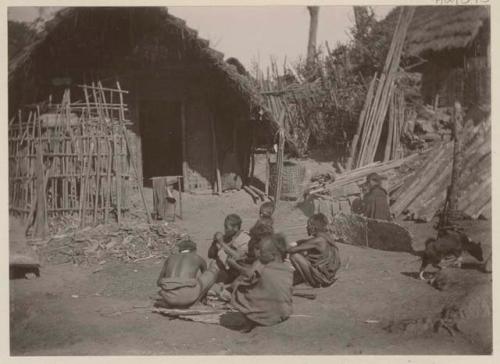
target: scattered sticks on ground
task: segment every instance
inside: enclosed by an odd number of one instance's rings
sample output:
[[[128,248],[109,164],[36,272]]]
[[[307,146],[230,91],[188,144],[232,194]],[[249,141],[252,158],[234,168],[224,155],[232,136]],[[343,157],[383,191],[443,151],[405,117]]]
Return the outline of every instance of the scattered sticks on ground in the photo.
[[[108,261],[115,260],[126,262],[138,262],[167,257],[175,246],[175,242],[182,236],[174,227],[163,224],[156,224],[150,225],[144,222],[126,219],[121,225],[113,224],[99,225],[93,228],[80,229],[74,228],[62,234],[55,235],[43,245],[38,245],[38,250],[44,261],[53,264],[73,263],[78,264],[103,264]]]

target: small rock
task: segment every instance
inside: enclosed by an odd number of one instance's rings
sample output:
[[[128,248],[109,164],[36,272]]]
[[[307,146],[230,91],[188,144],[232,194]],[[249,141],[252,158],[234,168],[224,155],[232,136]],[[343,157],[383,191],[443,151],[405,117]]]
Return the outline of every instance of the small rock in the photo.
[[[26,279],[31,280],[36,278],[37,277],[35,273],[33,273],[29,272],[31,273],[26,273],[25,276]]]
[[[73,295],[70,297],[75,298],[79,298],[79,296],[77,295]]]
[[[488,273],[492,273],[492,255],[490,254],[488,258],[486,260],[483,267],[484,272]]]

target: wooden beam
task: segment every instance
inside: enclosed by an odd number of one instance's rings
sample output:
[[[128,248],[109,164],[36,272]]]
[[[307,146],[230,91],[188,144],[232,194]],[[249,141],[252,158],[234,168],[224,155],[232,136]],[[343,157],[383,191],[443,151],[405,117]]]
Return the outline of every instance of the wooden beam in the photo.
[[[182,158],[182,169],[184,189],[185,192],[189,192],[189,187],[187,175],[187,162],[186,139],[186,98],[183,98],[181,105],[181,126]]]

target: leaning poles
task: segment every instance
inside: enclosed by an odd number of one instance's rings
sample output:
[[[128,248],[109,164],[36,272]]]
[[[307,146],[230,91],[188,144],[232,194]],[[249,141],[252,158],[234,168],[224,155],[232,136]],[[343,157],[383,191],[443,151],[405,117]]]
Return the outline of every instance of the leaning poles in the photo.
[[[371,163],[374,161],[378,148],[383,127],[389,106],[390,101],[392,100],[395,88],[395,81],[408,28],[414,13],[414,7],[404,7],[401,11],[386,59],[383,71],[379,78],[374,77],[376,89],[372,90],[373,85],[370,85],[362,112],[360,118],[357,131],[352,144],[350,155],[350,159],[356,161],[348,163],[358,168]]]

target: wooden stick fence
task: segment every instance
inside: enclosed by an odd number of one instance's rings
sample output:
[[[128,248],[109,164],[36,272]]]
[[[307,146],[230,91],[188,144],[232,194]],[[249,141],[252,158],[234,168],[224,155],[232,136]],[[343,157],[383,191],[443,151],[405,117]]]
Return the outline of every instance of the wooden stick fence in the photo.
[[[79,86],[85,97],[85,103],[71,103],[69,89],[65,92],[60,104],[40,105],[29,106],[20,111],[9,127],[9,207],[12,212],[28,218],[28,227],[47,224],[43,217],[78,214],[81,226],[103,222],[108,222],[110,214],[114,214],[119,223],[123,211],[127,209],[127,195],[131,181],[127,146],[123,129],[127,122],[125,115],[127,107],[123,100],[124,91],[119,89],[105,88],[99,83]],[[41,167],[46,177],[42,178],[37,168]],[[41,235],[37,229],[33,229],[33,235]]]

